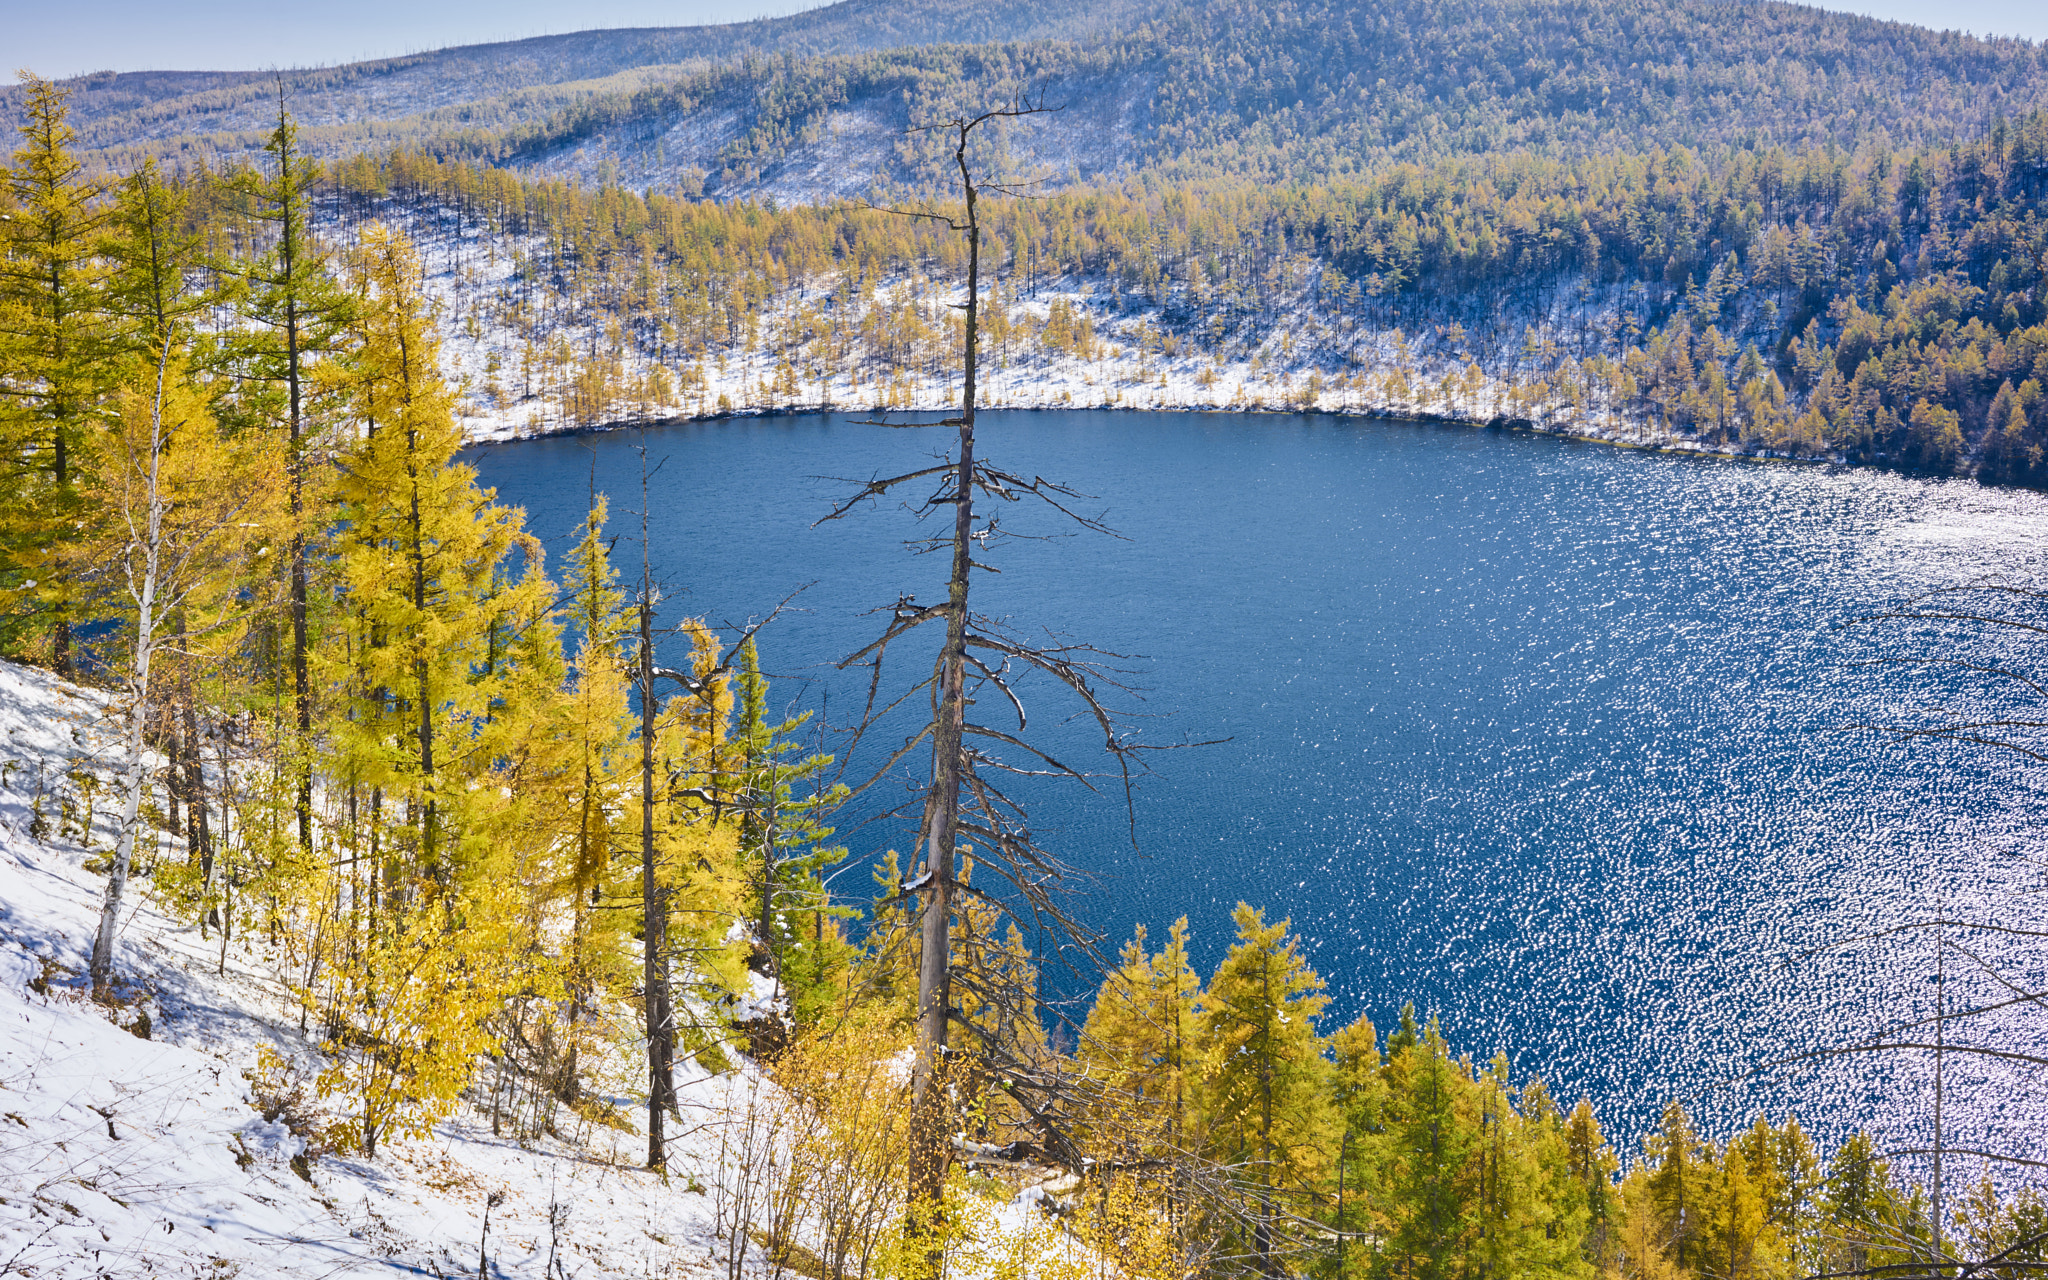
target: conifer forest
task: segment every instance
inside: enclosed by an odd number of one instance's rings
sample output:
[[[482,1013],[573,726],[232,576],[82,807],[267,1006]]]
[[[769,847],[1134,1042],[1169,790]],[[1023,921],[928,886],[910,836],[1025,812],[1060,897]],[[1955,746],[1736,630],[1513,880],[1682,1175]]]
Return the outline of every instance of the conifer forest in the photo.
[[[23,988],[150,1039],[139,911],[157,913],[216,979],[260,951],[277,1001],[238,1069],[302,1183],[390,1168],[452,1126],[522,1149],[575,1139],[713,1223],[701,1272],[571,1254],[550,1204],[525,1271],[497,1261],[489,1200],[480,1245],[444,1274],[1419,1280],[2015,1280],[2048,1274],[2048,1208],[2038,1159],[1977,1149],[1924,1151],[1875,1132],[1822,1141],[1812,1116],[1763,1113],[1721,1132],[1684,1100],[1555,1096],[1540,1064],[1453,1041],[1429,1007],[1339,1021],[1279,883],[1204,941],[1183,917],[1104,938],[1069,897],[1078,873],[1026,815],[1019,775],[1108,789],[1177,765],[1118,716],[1119,656],[976,611],[1006,503],[1100,533],[1085,495],[977,454],[976,412],[1020,408],[1294,411],[1438,423],[2024,491],[2048,489],[2048,50],[1756,0],[1436,0],[970,5],[850,1],[783,18],[700,29],[591,32],[308,71],[21,76],[0,102],[13,141],[0,178],[0,659],[99,701],[51,766],[9,737],[0,794],[6,849],[76,848],[93,900],[70,962],[25,944],[39,907],[0,901],[0,939],[40,964]],[[476,442],[823,410],[894,419],[942,413],[931,467],[855,483],[825,519],[900,500],[917,514],[937,593],[876,602],[872,645],[845,658],[869,700],[828,727],[777,690],[778,599],[740,625],[664,611],[646,492],[591,492],[572,548],[554,553],[464,452]],[[81,1211],[0,1155],[0,1215],[29,1214],[0,1238],[0,1275],[175,1274],[35,1245]],[[2048,1041],[1971,1048],[1973,1007],[1825,1052],[1992,1053],[2039,1077]],[[2041,582],[1895,614],[2005,625],[2039,653]],[[1926,739],[2012,745],[2015,770],[2040,762],[2036,710],[1910,731]],[[1014,689],[1027,677],[1101,746],[1094,761],[1053,757]],[[2002,1010],[2044,999],[2037,933],[1996,973]],[[29,1069],[0,1057],[0,1139],[50,1151],[8,1100]],[[887,827],[855,822],[906,768],[919,779]],[[1648,1133],[1610,1140],[1613,1108],[1662,1107]],[[2012,920],[1937,919],[1939,928],[2025,934]],[[2023,656],[1989,674],[2042,692]]]

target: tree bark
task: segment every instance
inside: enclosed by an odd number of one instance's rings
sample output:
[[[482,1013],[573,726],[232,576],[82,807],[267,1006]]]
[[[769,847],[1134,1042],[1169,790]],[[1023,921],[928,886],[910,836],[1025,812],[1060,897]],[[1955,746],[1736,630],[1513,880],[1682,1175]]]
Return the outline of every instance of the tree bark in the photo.
[[[925,863],[919,977],[917,1058],[914,1071],[908,1199],[913,1209],[935,1209],[942,1196],[950,1161],[949,1127],[944,1111],[944,1075],[951,1007],[950,927],[953,908],[958,814],[962,781],[968,600],[972,550],[978,318],[978,249],[977,193],[965,160],[968,126],[961,127],[956,155],[965,197],[970,248],[966,310],[963,390],[953,494],[955,513],[946,639],[940,662],[939,703],[933,738],[933,781],[924,816]]]
[[[288,404],[287,496],[290,522],[289,585],[292,637],[293,706],[300,756],[296,768],[296,807],[297,833],[302,852],[310,854],[313,846],[313,781],[309,747],[312,725],[308,656],[308,565],[303,523],[304,441],[302,343],[298,271],[303,256],[300,176],[294,167],[294,130],[280,81],[278,87],[278,121],[276,134],[279,171],[276,198],[280,223],[279,260],[284,309],[283,333]]]
[[[141,533],[143,563],[139,583],[129,562],[130,588],[138,606],[137,634],[130,675],[125,771],[121,826],[89,965],[89,973],[95,1000],[106,1001],[111,995],[113,952],[120,913],[133,856],[145,778],[145,734],[150,691],[150,674],[156,635],[159,557],[164,506],[159,480],[159,466],[162,454],[162,411],[169,346],[167,341],[157,370],[157,383],[151,411],[151,433],[145,526]]]
[[[648,1169],[665,1171],[664,1115],[673,1097],[673,1020],[667,983],[666,896],[657,879],[654,810],[657,701],[654,690],[652,592],[643,586],[640,608],[640,635],[642,834],[643,940],[643,1000],[649,1059],[648,1132]]]

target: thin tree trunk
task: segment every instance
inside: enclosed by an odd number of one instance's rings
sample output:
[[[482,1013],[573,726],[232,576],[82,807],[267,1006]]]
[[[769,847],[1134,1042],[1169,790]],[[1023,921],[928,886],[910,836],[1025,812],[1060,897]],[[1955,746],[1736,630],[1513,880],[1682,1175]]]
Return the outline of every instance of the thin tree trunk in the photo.
[[[188,858],[197,865],[203,885],[210,885],[214,855],[210,829],[210,804],[206,789],[202,756],[199,747],[198,723],[195,705],[196,695],[190,688],[188,678],[182,709],[183,791],[186,807]]]
[[[424,794],[422,840],[425,863],[430,874],[444,887],[452,883],[453,871],[441,864],[437,825],[437,786],[432,713],[433,705],[428,661],[423,654],[414,660],[418,756]],[[411,476],[410,521],[414,608],[424,615],[427,593],[424,553],[425,536],[422,521],[418,477]]]
[[[759,835],[762,864],[762,886],[759,904],[758,935],[769,977],[776,982],[779,995],[781,975],[774,926],[774,905],[778,889],[777,874],[776,834],[779,817],[776,800],[778,783],[776,769],[771,757],[768,769],[765,816],[761,822]]]
[[[643,998],[649,1053],[648,1168],[665,1171],[664,1115],[673,1095],[673,1024],[666,978],[666,899],[656,875],[654,806],[655,800],[655,760],[657,704],[654,689],[651,593],[644,585],[640,605],[640,673],[642,696],[642,764]]]
[[[165,372],[170,348],[167,340],[158,366],[155,396],[151,406],[146,526],[142,534],[143,567],[139,582],[134,579],[130,561],[130,589],[138,606],[137,634],[130,678],[125,774],[121,824],[89,967],[94,999],[105,1001],[110,997],[113,953],[120,911],[133,856],[144,782],[145,732],[155,634],[163,504],[158,475],[162,452],[162,413]],[[135,533],[131,508],[130,529]]]
[[[292,630],[292,664],[295,724],[300,738],[296,802],[297,833],[302,852],[310,854],[313,846],[313,780],[309,748],[312,726],[308,657],[308,564],[303,524],[304,436],[302,358],[297,270],[302,253],[298,180],[294,165],[293,132],[281,80],[278,84],[279,256],[284,294],[284,333],[288,403],[288,448],[286,462],[289,515],[291,521],[289,583]]]
[[[49,224],[50,264],[50,291],[54,344],[52,368],[62,368],[66,360],[65,324],[66,318],[62,260],[59,251],[60,224],[53,219]],[[67,425],[72,409],[67,399],[56,405],[52,436],[53,478],[60,502],[71,482]],[[52,664],[56,673],[67,679],[75,677],[71,628],[67,604],[61,597],[55,602],[52,638]]]

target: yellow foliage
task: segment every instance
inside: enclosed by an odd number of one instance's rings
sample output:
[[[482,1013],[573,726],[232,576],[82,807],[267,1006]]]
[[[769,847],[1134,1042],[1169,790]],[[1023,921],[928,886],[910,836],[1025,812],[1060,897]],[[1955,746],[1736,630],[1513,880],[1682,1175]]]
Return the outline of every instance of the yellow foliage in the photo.
[[[884,1017],[860,1010],[836,1026],[809,1029],[776,1060],[776,1079],[813,1120],[799,1127],[791,1146],[792,1181],[802,1186],[803,1227],[820,1244],[819,1255],[831,1280],[876,1274],[876,1263],[897,1224],[905,1182],[909,1119],[907,1037]]]
[[[1163,1187],[1132,1174],[1117,1173],[1093,1182],[1081,1189],[1068,1228],[1076,1245],[1063,1250],[1068,1275],[1095,1277],[1117,1277],[1121,1280],[1172,1280],[1196,1274],[1195,1250],[1181,1228],[1187,1219],[1168,1204]]]
[[[333,961],[327,1014],[331,1030],[326,1047],[333,1060],[316,1082],[321,1098],[340,1098],[344,1117],[332,1130],[336,1141],[374,1157],[378,1143],[394,1136],[422,1138],[451,1112],[478,1056],[496,1048],[490,1021],[516,986],[531,992],[537,975],[522,961],[507,920],[517,908],[515,891],[481,889],[444,913],[433,902],[407,919],[380,928]]]
[[[1622,1183],[1620,1225],[1614,1244],[1613,1272],[1626,1280],[1684,1280],[1684,1274],[1673,1261],[1668,1250],[1669,1239],[1662,1222],[1646,1170],[1638,1164]]]
[[[717,636],[699,620],[688,620],[680,627],[691,643],[692,676],[706,691],[701,695],[670,698],[657,729],[657,801],[658,875],[668,892],[670,907],[669,937],[673,954],[687,958],[691,969],[718,994],[745,991],[748,941],[734,925],[747,917],[750,881],[740,859],[738,815],[729,800],[715,792],[715,779],[732,767],[727,738],[734,701],[727,677],[717,672],[722,649]]]

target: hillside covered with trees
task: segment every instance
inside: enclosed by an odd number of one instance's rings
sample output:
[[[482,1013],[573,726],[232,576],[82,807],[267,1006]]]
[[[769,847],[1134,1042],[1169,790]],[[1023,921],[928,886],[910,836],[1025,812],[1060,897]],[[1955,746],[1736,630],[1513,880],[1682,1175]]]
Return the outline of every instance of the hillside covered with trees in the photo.
[[[0,196],[0,655],[111,688],[119,735],[104,757],[0,782],[23,792],[30,839],[87,853],[105,912],[83,973],[49,971],[121,1016],[137,999],[115,924],[125,897],[143,894],[221,945],[259,937],[284,957],[310,1050],[303,1062],[272,1056],[252,1080],[317,1152],[385,1159],[461,1110],[537,1140],[579,1118],[646,1143],[644,1165],[665,1171],[679,1063],[722,1072],[746,1055],[802,1122],[750,1148],[745,1177],[764,1179],[732,1241],[787,1269],[843,1277],[932,1275],[949,1251],[997,1250],[967,1206],[1028,1196],[1099,1263],[1136,1276],[1627,1277],[1630,1280],[1950,1273],[2019,1278],[2048,1267],[2048,1210],[2038,1192],[1988,1179],[1938,1202],[1864,1136],[1818,1151],[1795,1116],[1700,1134],[1681,1104],[1639,1150],[1615,1151],[1596,1100],[1558,1100],[1505,1060],[1474,1061],[1411,1008],[1394,1028],[1326,1024],[1322,980],[1308,966],[1278,904],[1240,905],[1225,958],[1206,976],[1190,960],[1185,925],[1074,948],[1099,962],[1088,1007],[1071,1018],[1044,1005],[1015,901],[989,889],[1009,827],[968,828],[957,912],[921,920],[910,904],[930,885],[892,853],[875,868],[872,894],[833,881],[833,760],[773,713],[760,653],[774,634],[658,617],[651,572],[592,493],[572,554],[549,565],[516,511],[458,456],[479,418],[524,431],[807,405],[953,403],[961,367],[984,361],[997,403],[1064,386],[1065,403],[1265,405],[1440,415],[1692,448],[1719,448],[2048,483],[2048,118],[2040,51],[1767,4],[1176,6],[1110,21],[1044,10],[1045,30],[1000,47],[984,11],[843,6],[734,32],[733,50],[785,30],[819,32],[817,48],[707,66],[562,100],[564,77],[640,73],[673,42],[646,35],[624,53],[604,42],[430,56],[298,80],[284,98],[257,81],[82,86],[93,111],[74,134],[65,88],[25,76],[12,108],[21,132]],[[935,141],[898,134],[984,96],[1085,82],[1110,133],[1063,139],[1058,114],[975,155],[1020,179],[1055,166],[1033,198],[989,200],[978,346],[960,314],[964,242],[864,201],[754,199],[846,123],[887,103],[868,195],[915,201],[936,191]],[[917,1029],[932,951],[958,960],[957,1039],[935,1055]],[[512,107],[422,106],[450,68],[501,65]],[[408,82],[390,128],[350,117],[345,94]],[[896,605],[893,627],[945,620],[965,655],[965,586],[951,606]],[[1087,686],[1070,653],[991,648]],[[731,114],[696,152],[665,150],[674,129]],[[301,135],[288,93],[323,99],[335,114]],[[120,815],[111,847],[91,848],[95,804]]]
[[[1926,149],[1675,151],[1563,161],[1522,154],[1447,160],[1337,182],[1278,187],[1238,178],[1178,183],[1154,175],[992,207],[995,287],[988,333],[995,402],[1295,407],[1507,421],[1641,442],[1893,465],[2040,484],[2048,328],[2042,297],[2048,118],[2038,111],[1968,144]],[[421,233],[450,239],[448,302],[468,340],[476,406],[519,431],[748,407],[944,405],[962,342],[953,283],[965,265],[958,245],[923,226],[865,206],[719,203],[523,179],[507,171],[403,155],[340,165],[332,205],[340,222],[431,209]]]
[[[1560,158],[1657,148],[1930,146],[1977,135],[1999,115],[2016,119],[2043,105],[2043,51],[2022,40],[1985,40],[1780,3],[1706,0],[1405,0],[1385,5],[1184,0],[1160,7],[847,2],[792,16],[726,27],[584,33],[287,74],[281,78],[312,155],[381,154],[396,146],[590,180],[605,172],[636,191],[697,183],[724,199],[766,193],[786,202],[830,193],[821,169],[894,184],[939,179],[931,137],[904,137],[904,128],[960,108],[1040,91],[1073,114],[1013,132],[1011,162],[1067,183],[1162,167],[1175,177],[1225,175],[1312,182],[1445,157],[1527,149]],[[267,137],[280,79],[260,76],[133,73],[87,77],[69,86],[82,143],[128,167],[143,155],[183,161],[253,158]],[[23,100],[18,90],[0,101],[18,124]]]
[[[1786,5],[1651,1],[1620,6],[1495,0],[1247,7],[1214,0],[1149,10],[842,4],[779,20],[672,32],[597,32],[185,90],[172,80],[84,81],[65,89],[87,163],[126,173],[151,156],[198,191],[258,154],[285,93],[309,155],[333,158],[316,217],[407,226],[426,253],[476,433],[502,435],[673,414],[833,404],[938,406],[958,350],[957,245],[868,206],[912,202],[947,179],[941,136],[908,126],[1020,94],[1062,109],[994,130],[977,163],[1028,196],[996,205],[996,403],[1306,407],[1511,422],[1632,442],[1850,460],[2040,482],[2042,201],[2048,166],[2042,50]]]

